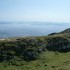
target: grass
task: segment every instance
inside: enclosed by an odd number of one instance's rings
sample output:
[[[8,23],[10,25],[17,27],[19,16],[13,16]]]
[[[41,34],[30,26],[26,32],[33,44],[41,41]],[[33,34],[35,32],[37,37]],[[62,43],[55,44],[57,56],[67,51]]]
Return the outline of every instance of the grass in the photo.
[[[46,51],[42,52],[41,51],[41,55],[40,53],[37,59],[38,60],[34,60],[29,62],[22,60],[23,55],[22,52],[20,54],[20,57],[16,56],[13,58],[9,60],[5,60],[2,62],[0,62],[0,70],[70,70],[70,52],[62,53],[50,51],[49,52],[46,48]],[[4,55],[5,59],[8,54],[6,53],[10,53],[10,56],[12,54],[13,56],[13,53],[10,51],[7,52],[6,50],[5,52],[5,47],[6,49],[7,51],[10,47],[13,49],[15,49],[11,47],[13,47],[13,44],[15,48],[17,45],[17,47],[14,52],[14,54],[14,56],[17,49],[19,54],[19,50],[20,51],[22,50],[18,48],[23,45],[24,48],[24,45],[26,49],[24,50],[26,51],[31,48],[36,49],[33,47],[40,47],[37,45],[36,44],[37,41],[39,43],[44,42],[42,43],[47,45],[52,43],[48,43],[51,42],[53,43],[51,44],[56,43],[54,44],[58,43],[57,46],[54,47],[54,49],[59,46],[59,42],[61,46],[61,43],[66,44],[66,43],[70,43],[70,36],[68,32],[68,34],[66,33],[58,33],[54,35],[42,36],[34,36],[24,37],[20,37],[10,38],[0,39],[0,47],[1,45],[0,50],[2,49],[3,51],[3,55],[4,53],[3,57]],[[60,40],[64,41],[60,43]],[[34,41],[34,43],[32,42],[29,41]],[[33,40],[30,39],[33,38]],[[12,42],[12,44],[9,43]],[[54,46],[53,44],[52,47]],[[22,49],[24,52],[23,48]],[[19,40],[20,39],[22,40]],[[22,57],[21,55],[22,54]]]
[[[16,62],[19,64],[17,65],[8,65],[8,63],[4,62],[0,63],[0,70],[70,70],[70,52],[64,53],[54,52],[50,51],[46,51],[41,54],[40,55],[37,60],[32,61],[28,62],[24,61],[20,61]]]

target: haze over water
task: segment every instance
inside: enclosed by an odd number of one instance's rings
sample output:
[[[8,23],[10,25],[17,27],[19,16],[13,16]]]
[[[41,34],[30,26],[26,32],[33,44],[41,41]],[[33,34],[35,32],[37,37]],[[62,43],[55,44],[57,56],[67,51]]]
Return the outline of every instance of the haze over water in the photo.
[[[59,32],[64,30],[68,28],[70,28],[70,0],[0,0],[0,38],[14,37],[27,36],[44,36],[54,32]],[[65,22],[63,23],[51,23],[53,22]],[[13,21],[17,21],[18,22],[13,22]],[[23,21],[25,22],[20,22]]]
[[[68,23],[57,23],[43,22],[0,22],[0,38],[14,37],[27,36],[44,36],[54,32],[59,32],[68,28],[70,28],[70,24]]]

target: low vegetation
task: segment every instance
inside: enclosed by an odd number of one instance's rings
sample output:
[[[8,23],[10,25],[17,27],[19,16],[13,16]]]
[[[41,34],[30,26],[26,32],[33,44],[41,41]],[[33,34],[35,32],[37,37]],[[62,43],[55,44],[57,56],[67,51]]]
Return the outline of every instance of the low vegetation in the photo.
[[[54,33],[47,35],[49,36],[29,37],[20,38],[10,39],[0,40],[0,69],[3,70],[24,70],[22,69],[27,70],[41,70],[39,69],[43,70],[47,70],[45,69],[50,70],[69,70],[70,68],[70,59],[69,61],[70,55],[69,57],[70,53],[70,38],[69,33],[70,35],[69,29],[67,29],[68,31],[67,33],[66,29],[64,33],[64,31],[59,33]],[[61,64],[58,63],[62,62],[61,63]],[[67,68],[64,67],[67,66]],[[17,68],[19,69],[16,69]]]

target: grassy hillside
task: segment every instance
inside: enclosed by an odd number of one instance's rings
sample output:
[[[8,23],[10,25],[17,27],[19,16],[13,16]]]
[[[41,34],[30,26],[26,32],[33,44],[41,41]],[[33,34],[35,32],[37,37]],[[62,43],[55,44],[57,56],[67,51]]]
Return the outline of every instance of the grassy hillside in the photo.
[[[0,69],[3,70],[70,70],[70,33],[69,29],[66,29],[66,30],[59,33],[54,33],[50,34],[47,36],[31,37],[16,38],[2,39],[0,41]]]
[[[9,65],[8,62],[4,62],[0,63],[0,70],[70,70],[70,52],[64,53],[54,52],[50,51],[46,51],[42,53],[41,53],[38,58],[38,59],[33,61],[27,62],[23,60],[24,61],[15,61],[18,63],[15,65]]]

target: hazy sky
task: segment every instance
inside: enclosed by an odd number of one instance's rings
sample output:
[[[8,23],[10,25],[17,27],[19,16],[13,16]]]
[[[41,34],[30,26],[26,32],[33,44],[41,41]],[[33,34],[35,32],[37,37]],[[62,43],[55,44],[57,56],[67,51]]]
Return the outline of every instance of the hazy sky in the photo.
[[[47,21],[52,22],[70,22],[70,0],[0,0],[0,21],[37,21],[44,22],[42,21],[47,22],[49,22]]]

